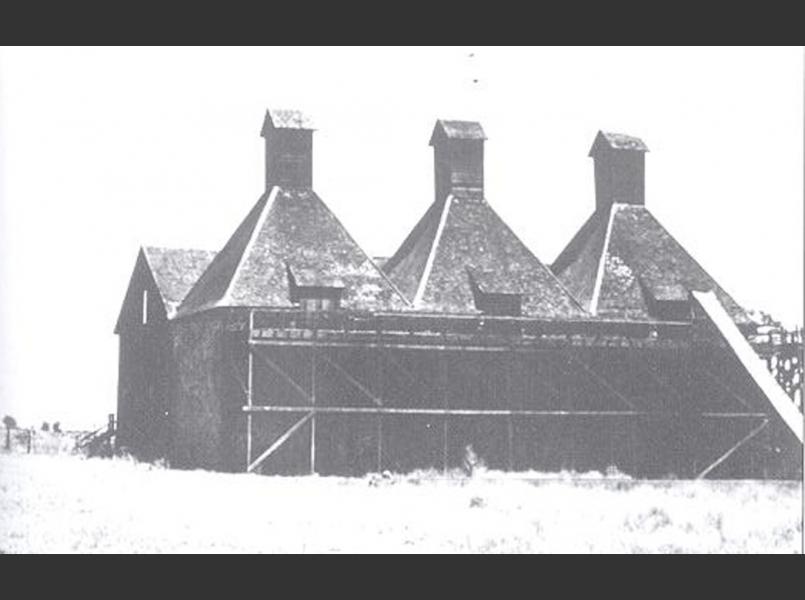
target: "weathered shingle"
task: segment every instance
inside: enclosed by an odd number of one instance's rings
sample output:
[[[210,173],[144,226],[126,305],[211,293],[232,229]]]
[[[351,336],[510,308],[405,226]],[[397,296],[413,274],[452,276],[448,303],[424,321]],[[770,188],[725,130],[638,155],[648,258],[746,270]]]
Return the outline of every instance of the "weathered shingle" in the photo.
[[[648,148],[644,142],[639,138],[625,134],[599,131],[595,139],[589,155],[593,156],[602,149],[629,150],[639,152],[649,152]]]
[[[441,137],[449,139],[462,139],[485,140],[487,139],[480,122],[470,121],[447,120],[441,119],[436,122],[431,138],[430,143],[432,146],[436,140]]]
[[[345,287],[340,306],[348,309],[361,310],[388,310],[402,308],[406,305],[405,299],[358,245],[320,198],[310,189],[286,189],[277,186],[261,198],[189,294],[180,308],[180,316],[215,307],[291,307],[288,269],[306,285]]]
[[[272,127],[276,129],[303,129],[310,130],[314,129],[312,121],[309,117],[299,110],[279,109],[268,109],[265,118],[263,126],[263,133],[268,128]]]

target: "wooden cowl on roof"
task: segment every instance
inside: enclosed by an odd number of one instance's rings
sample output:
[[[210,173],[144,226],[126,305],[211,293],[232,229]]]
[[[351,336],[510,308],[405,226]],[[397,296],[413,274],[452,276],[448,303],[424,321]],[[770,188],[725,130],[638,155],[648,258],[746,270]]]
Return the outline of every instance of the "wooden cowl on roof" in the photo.
[[[311,120],[299,110],[269,109],[266,114],[260,135],[265,138],[266,180],[266,189],[267,193],[274,185],[307,188],[312,187],[312,135],[314,130]]]
[[[439,119],[436,123],[429,143],[434,149],[435,198],[437,202],[443,201],[452,192],[474,193],[483,196],[484,186],[484,142],[487,138],[479,122],[445,120]]]
[[[284,132],[299,131],[311,136],[308,148],[312,148],[312,132],[308,120],[296,111],[269,111],[262,131],[266,139],[268,188],[236,230],[183,302],[179,311],[180,316],[218,307],[290,308],[299,306],[301,292],[321,290],[324,297],[334,297],[338,287],[338,307],[350,310],[391,310],[403,308],[407,303],[386,276],[360,247],[310,186],[311,169],[296,170],[294,161],[282,163],[286,155],[296,156],[282,145]]]
[[[595,160],[596,178],[596,209],[553,263],[551,268],[586,310],[600,317],[633,320],[689,320],[691,314],[690,291],[713,291],[737,325],[749,325],[751,321],[744,310],[699,264],[651,213],[645,205],[643,180],[645,144],[637,138],[625,135],[599,132],[590,154]],[[607,177],[598,179],[603,171]]]
[[[641,139],[623,134],[599,131],[588,155],[594,159],[596,198],[596,206],[598,210],[605,210],[614,203],[645,205],[645,154],[649,150]]]
[[[438,120],[431,137],[435,163],[435,196],[432,204],[393,256],[384,263],[384,270],[416,310],[435,313],[474,314],[500,310],[507,313],[540,318],[571,318],[583,316],[584,312],[549,269],[542,264],[489,205],[483,193],[483,145],[486,137],[480,124],[473,122]]]

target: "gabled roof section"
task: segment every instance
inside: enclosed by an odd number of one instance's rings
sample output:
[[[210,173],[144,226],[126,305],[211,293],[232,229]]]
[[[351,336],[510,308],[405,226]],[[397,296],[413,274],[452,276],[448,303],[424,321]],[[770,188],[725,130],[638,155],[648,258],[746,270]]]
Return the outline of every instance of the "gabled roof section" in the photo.
[[[150,268],[165,305],[168,318],[173,318],[179,305],[215,257],[216,253],[212,251],[193,249],[178,249],[158,247],[143,247],[143,252]]]
[[[175,318],[179,305],[213,259],[215,252],[205,250],[164,248],[160,247],[142,247],[139,252],[120,314],[116,323],[114,332],[119,334],[124,323],[127,310],[137,312],[132,306],[132,302],[141,302],[143,289],[157,291],[167,319]]]
[[[217,307],[253,307],[280,308],[293,306],[290,296],[288,270],[305,281],[324,286],[337,282],[345,287],[341,307],[356,310],[391,310],[405,307],[407,302],[385,275],[357,244],[321,199],[311,189],[287,189],[277,186],[260,199],[188,295],[179,310],[180,316]]]
[[[639,152],[649,152],[648,148],[644,142],[639,138],[624,134],[599,131],[589,152],[589,156],[593,157],[602,150],[610,149],[615,150],[629,150]]]
[[[406,294],[417,311],[474,314],[476,310],[469,273],[477,275],[480,285],[494,293],[522,293],[522,314],[526,316],[548,318],[560,317],[569,318],[583,316],[584,312],[555,276],[527,248],[482,197],[472,194],[452,194],[443,202],[435,202],[395,254],[386,264],[385,270],[398,287]]]
[[[593,215],[554,263],[554,270],[565,285],[590,312],[601,317],[637,320],[655,320],[650,315],[645,296],[646,291],[659,301],[683,301],[690,291],[713,291],[738,325],[749,322],[747,314],[734,300],[695,260],[656,219],[645,206],[614,204],[610,209]]]
[[[261,136],[265,136],[267,131],[271,129],[286,129],[309,130],[315,130],[311,119],[299,110],[279,109],[267,109],[266,114],[261,132]]]
[[[487,140],[487,138],[480,123],[472,121],[446,120],[440,119],[436,122],[429,144],[432,145],[441,139]]]

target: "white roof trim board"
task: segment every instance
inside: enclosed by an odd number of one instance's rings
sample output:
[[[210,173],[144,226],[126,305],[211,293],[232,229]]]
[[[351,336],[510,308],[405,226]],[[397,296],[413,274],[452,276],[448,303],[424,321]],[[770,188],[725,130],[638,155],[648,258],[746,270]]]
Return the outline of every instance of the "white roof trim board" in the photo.
[[[790,398],[786,394],[744,337],[718,299],[714,292],[691,291],[693,296],[711,320],[748,373],[761,390],[782,420],[798,439],[803,444],[803,416]]]
[[[599,262],[597,272],[595,283],[592,296],[590,303],[589,312],[596,317],[598,313],[598,304],[602,282],[604,274],[609,245],[610,241],[614,215],[618,204],[614,203],[610,208],[610,212],[605,236],[603,248]]]
[[[426,264],[415,295],[413,301],[413,306],[418,306],[421,301],[423,295],[432,270],[433,264],[447,218],[453,197],[449,194],[445,201],[437,228]]]
[[[242,266],[243,261],[247,257],[249,248],[253,247],[256,238],[259,234],[271,209],[279,190],[279,186],[274,186],[272,189],[252,232],[243,252],[238,259],[238,263],[230,279],[226,289],[221,299],[218,303],[226,304],[231,302],[231,289],[237,279],[238,273]]]

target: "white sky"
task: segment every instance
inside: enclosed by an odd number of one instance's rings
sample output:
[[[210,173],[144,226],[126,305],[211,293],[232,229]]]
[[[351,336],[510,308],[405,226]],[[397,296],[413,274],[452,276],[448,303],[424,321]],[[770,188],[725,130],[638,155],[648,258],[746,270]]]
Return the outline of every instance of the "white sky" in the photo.
[[[219,249],[262,192],[264,163],[260,129],[266,106],[304,109],[319,128],[314,138],[314,187],[370,255],[390,255],[433,199],[432,153],[427,144],[435,118],[480,119],[489,138],[486,148],[486,194],[492,205],[542,260],[550,264],[594,207],[592,160],[586,155],[598,128],[637,135],[648,144],[646,198],[648,207],[718,281],[745,307],[764,309],[791,325],[803,322],[803,49],[453,48],[425,49],[249,49],[5,49],[0,50],[0,413],[14,415],[22,425],[59,420],[67,427],[100,426],[116,405],[117,341],[113,328],[140,244]]]

